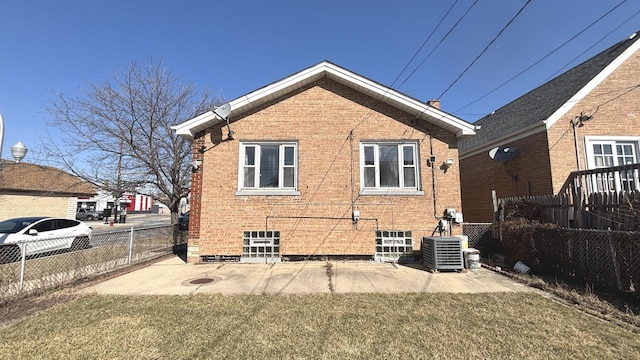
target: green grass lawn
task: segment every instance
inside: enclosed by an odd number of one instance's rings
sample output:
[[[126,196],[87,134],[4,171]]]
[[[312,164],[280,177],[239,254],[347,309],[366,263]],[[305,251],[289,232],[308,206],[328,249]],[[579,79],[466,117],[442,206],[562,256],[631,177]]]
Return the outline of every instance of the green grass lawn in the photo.
[[[7,359],[258,359],[385,359],[389,358],[460,359],[478,358],[487,359],[632,359],[640,355],[640,336],[629,329],[585,314],[548,298],[532,293],[495,293],[491,294],[366,294],[286,296],[235,296],[213,295],[175,296],[86,296],[61,304],[0,330],[0,358]]]

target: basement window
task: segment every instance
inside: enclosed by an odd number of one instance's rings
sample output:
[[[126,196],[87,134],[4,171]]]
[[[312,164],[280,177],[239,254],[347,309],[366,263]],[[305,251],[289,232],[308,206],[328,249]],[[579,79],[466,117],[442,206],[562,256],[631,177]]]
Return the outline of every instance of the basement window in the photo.
[[[380,230],[376,232],[376,247],[375,258],[379,261],[396,261],[402,258],[413,257],[413,246],[412,231],[396,231]]]
[[[280,258],[280,231],[243,231],[243,252],[242,256],[245,258]]]

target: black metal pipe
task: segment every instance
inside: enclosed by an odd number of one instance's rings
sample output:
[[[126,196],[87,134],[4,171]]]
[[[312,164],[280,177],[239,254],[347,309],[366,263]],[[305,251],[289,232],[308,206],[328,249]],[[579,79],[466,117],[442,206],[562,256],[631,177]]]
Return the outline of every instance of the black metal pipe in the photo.
[[[268,231],[268,222],[269,218],[274,219],[307,219],[328,220],[347,220],[352,221],[352,218],[342,217],[333,217],[311,216],[269,216],[269,215],[265,217],[265,231]],[[360,220],[374,220],[376,223],[376,231],[380,230],[379,229],[379,224],[377,218],[360,218]]]

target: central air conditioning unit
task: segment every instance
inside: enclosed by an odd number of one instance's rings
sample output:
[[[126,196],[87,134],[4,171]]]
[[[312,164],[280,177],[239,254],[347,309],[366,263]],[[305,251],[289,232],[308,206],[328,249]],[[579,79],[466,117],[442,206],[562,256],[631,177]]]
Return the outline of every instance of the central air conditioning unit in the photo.
[[[462,239],[459,237],[423,237],[422,244],[423,262],[424,266],[432,270],[460,270],[464,269],[463,248]]]

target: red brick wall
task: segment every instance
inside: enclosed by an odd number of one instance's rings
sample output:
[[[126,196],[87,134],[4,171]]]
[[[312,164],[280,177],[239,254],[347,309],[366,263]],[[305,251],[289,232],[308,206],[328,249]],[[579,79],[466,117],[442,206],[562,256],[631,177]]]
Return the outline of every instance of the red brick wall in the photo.
[[[461,191],[464,219],[468,222],[489,222],[494,221],[492,195],[492,189],[495,189],[497,198],[548,194],[552,193],[551,182],[551,174],[547,141],[545,132],[539,132],[527,137],[503,145],[519,147],[519,155],[505,165],[490,158],[487,151],[460,160],[461,174]],[[511,176],[516,176],[517,180]]]
[[[189,214],[189,235],[188,252],[187,256],[197,256],[199,243],[200,223],[200,219],[202,196],[203,171],[200,169],[192,171],[191,182],[191,188]],[[193,143],[193,160],[203,160],[204,156],[200,149],[205,149],[205,133],[199,133]],[[195,251],[195,255],[191,253]]]
[[[207,148],[217,145],[204,153],[200,174],[193,177],[191,224],[189,246],[189,262],[199,261],[199,256],[222,255],[240,256],[242,252],[242,235],[245,230],[278,230],[281,234],[281,255],[373,255],[375,251],[375,229],[413,231],[414,249],[418,251],[421,237],[431,235],[443,210],[450,207],[460,209],[459,179],[457,141],[454,134],[422,121],[417,124],[415,114],[407,114],[328,79],[324,79],[232,120],[236,141],[218,141],[226,137],[226,128],[213,128],[196,139],[194,147],[199,147],[202,141]],[[361,140],[398,140],[415,139],[419,143],[422,196],[359,196],[359,145]],[[237,196],[239,143],[245,140],[293,140],[298,142],[299,170],[299,196]],[[431,168],[426,166],[430,151],[430,140],[424,129],[433,133],[433,151],[439,160],[435,169],[436,209],[434,214]],[[359,210],[363,219],[355,227],[351,221],[352,199],[354,208]],[[455,164],[446,172],[438,166],[447,158],[455,158]],[[199,220],[194,211],[201,213]],[[296,219],[280,217],[306,217]],[[196,186],[202,183],[201,192]],[[460,233],[456,227],[453,234]]]
[[[619,67],[597,87],[581,100],[561,119],[548,131],[550,143],[556,145],[549,148],[553,166],[553,186],[555,193],[560,189],[571,171],[577,170],[573,131],[570,121],[582,113],[593,116],[591,120],[584,123],[583,127],[577,127],[578,150],[582,169],[586,169],[586,161],[584,141],[585,136],[616,136],[635,137],[640,136],[640,94],[640,53],[637,53]]]

